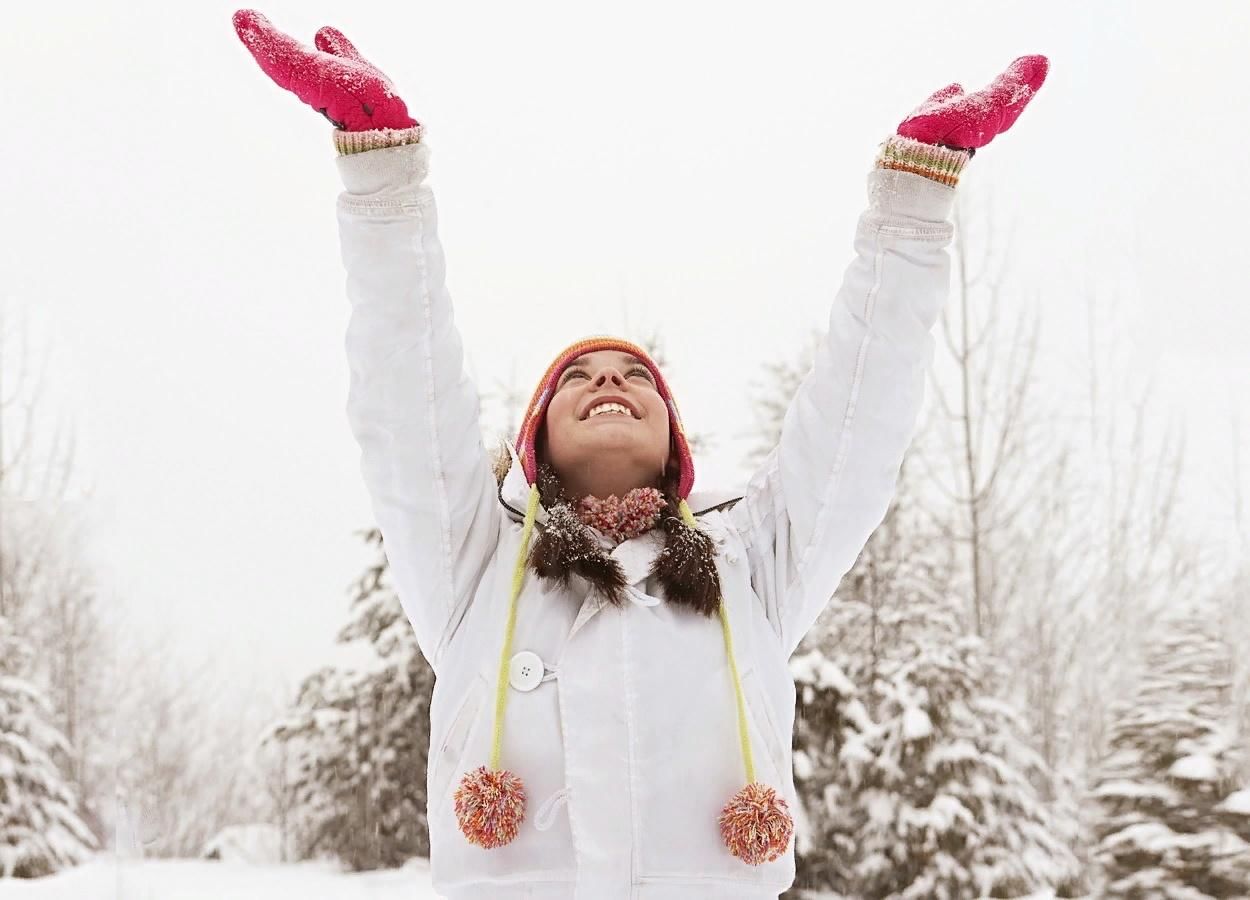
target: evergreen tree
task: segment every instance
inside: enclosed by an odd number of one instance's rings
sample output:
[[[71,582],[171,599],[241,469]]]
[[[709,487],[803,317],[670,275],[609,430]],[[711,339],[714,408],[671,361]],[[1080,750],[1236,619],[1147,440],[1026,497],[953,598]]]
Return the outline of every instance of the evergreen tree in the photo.
[[[983,643],[964,636],[950,592],[949,564],[939,544],[916,541],[917,523],[908,520],[908,508],[896,503],[843,583],[831,605],[790,664],[798,693],[795,742],[796,780],[807,823],[795,887],[828,889],[856,898],[1022,896],[1045,888],[1073,892],[1080,872],[1070,846],[1078,829],[1072,811],[1048,799],[1057,793],[1054,776],[1024,739],[1027,731],[1014,709],[996,698],[1000,676]]]
[[[295,823],[297,852],[301,857],[334,854],[354,871],[399,866],[413,856],[429,856],[426,792],[426,770],[429,736],[429,704],[434,678],[393,590],[385,583],[387,566],[379,532],[373,528],[364,538],[377,548],[377,560],[356,583],[351,620],[337,638],[366,660],[360,665],[322,668],[303,681],[294,709],[265,739],[286,744],[289,786],[288,813]]]
[[[0,877],[40,877],[85,860],[96,841],[79,816],[77,796],[53,760],[53,755],[69,752],[66,740],[53,724],[53,713],[41,692],[23,676],[32,661],[29,647],[15,635],[6,618],[0,616]]]
[[[1250,896],[1250,847],[1246,824],[1250,817],[1250,802],[1245,791],[1236,791],[1239,766],[1230,709],[1230,660],[1222,642],[1209,630],[1207,612],[1199,610],[1165,624],[1148,648],[1147,664],[1134,700],[1119,715],[1111,731],[1110,745],[1094,795],[1101,810],[1096,854],[1106,876],[1105,896],[1128,898],[1217,898]]]
[[[811,849],[803,856],[804,884],[826,886],[853,898],[1016,897],[1047,888],[1069,889],[1079,875],[1075,858],[1063,838],[1075,829],[1037,791],[1051,778],[1042,761],[1022,740],[1023,726],[1014,711],[993,697],[992,670],[981,642],[938,627],[926,638],[915,626],[917,620],[944,618],[942,606],[914,597],[908,621],[895,632],[902,640],[879,655],[839,656],[835,663],[813,649],[791,661],[805,714],[795,740],[803,743],[799,766],[800,793],[811,822]],[[891,617],[875,616],[862,604],[849,599],[839,606],[850,631],[889,630]],[[874,679],[857,680],[875,665]],[[814,710],[821,726],[812,729]]]

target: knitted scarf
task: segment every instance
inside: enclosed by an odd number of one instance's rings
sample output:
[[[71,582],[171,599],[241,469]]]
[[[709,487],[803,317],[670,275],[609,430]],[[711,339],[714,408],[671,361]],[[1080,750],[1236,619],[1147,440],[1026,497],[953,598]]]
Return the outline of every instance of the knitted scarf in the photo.
[[[648,531],[658,522],[660,512],[667,504],[661,491],[653,487],[638,487],[629,491],[619,498],[613,493],[604,499],[588,495],[577,502],[576,511],[582,523],[598,530],[617,544]]]

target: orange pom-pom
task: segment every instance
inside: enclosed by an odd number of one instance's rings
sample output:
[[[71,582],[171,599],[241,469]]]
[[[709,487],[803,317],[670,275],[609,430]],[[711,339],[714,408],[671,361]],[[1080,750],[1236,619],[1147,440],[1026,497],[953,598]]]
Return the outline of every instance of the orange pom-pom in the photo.
[[[751,866],[773,861],[782,855],[788,848],[794,825],[785,799],[777,795],[774,789],[762,783],[755,782],[740,790],[723,809],[719,821],[722,838],[733,855]]]
[[[489,849],[505,845],[514,839],[524,818],[526,798],[521,778],[506,770],[493,771],[483,765],[463,776],[454,796],[454,807],[460,830],[471,843]]]

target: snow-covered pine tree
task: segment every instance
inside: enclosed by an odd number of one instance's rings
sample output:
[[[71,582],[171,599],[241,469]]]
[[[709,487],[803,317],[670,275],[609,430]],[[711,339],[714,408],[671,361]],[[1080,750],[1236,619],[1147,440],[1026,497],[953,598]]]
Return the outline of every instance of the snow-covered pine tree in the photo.
[[[1239,762],[1230,711],[1230,662],[1224,645],[1211,631],[1209,610],[1195,609],[1162,624],[1147,650],[1147,661],[1134,700],[1121,710],[1112,728],[1109,749],[1093,794],[1102,813],[1096,827],[1098,842],[1096,853],[1106,879],[1104,894],[1109,897],[1190,900],[1250,896],[1250,847],[1246,825],[1250,810],[1246,791],[1236,791]]]
[[[15,634],[7,619],[0,615],[0,877],[40,877],[85,860],[97,842],[78,814],[78,797],[53,760],[54,754],[68,752],[66,740],[53,724],[53,713],[41,692],[22,675],[30,665],[31,649]]]
[[[1068,897],[1080,874],[1076,858],[1062,838],[1076,829],[1057,820],[1061,811],[1045,803],[1038,789],[1052,778],[1043,761],[1024,741],[1025,727],[1019,713],[995,697],[997,677],[983,642],[976,638],[935,634],[914,658],[904,661],[888,681],[877,682],[877,728],[868,741],[865,761],[847,772],[852,783],[861,787],[865,817],[860,827],[860,873],[864,897],[1023,897],[1051,888]]]
[[[1053,776],[1025,741],[1026,727],[1013,709],[995,698],[999,675],[982,642],[963,637],[941,547],[919,543],[905,509],[895,505],[843,583],[831,606],[790,663],[798,694],[795,743],[796,779],[808,832],[800,853],[796,887],[821,888],[855,898],[1017,897],[1050,888],[1070,897],[1081,874],[1069,843],[1076,830],[1071,811],[1048,801]]]
[[[425,787],[429,732],[429,704],[434,678],[395,594],[386,581],[387,566],[379,530],[366,531],[365,540],[376,548],[376,559],[355,585],[351,622],[338,634],[338,641],[360,656],[360,664],[324,667],[304,680],[292,712],[272,728],[266,739],[286,743],[290,793],[288,813],[295,823],[297,853],[302,857],[335,855],[354,871],[399,866],[414,856],[429,856]]]

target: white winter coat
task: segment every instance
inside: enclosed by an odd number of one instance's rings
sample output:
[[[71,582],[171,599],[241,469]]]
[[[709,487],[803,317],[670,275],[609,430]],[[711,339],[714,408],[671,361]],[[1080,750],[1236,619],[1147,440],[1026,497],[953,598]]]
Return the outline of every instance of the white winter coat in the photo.
[[[621,900],[774,899],[794,881],[794,845],[775,862],[750,867],[730,854],[717,832],[719,811],[746,782],[738,737],[734,694],[720,622],[667,604],[647,570],[661,543],[656,531],[626,541],[612,551],[632,585],[625,608],[607,606],[575,575],[569,591],[555,589],[527,571],[517,613],[500,764],[522,777],[528,797],[525,821],[513,842],[490,851],[468,843],[457,827],[451,796],[464,772],[489,762],[496,686],[528,487],[516,460],[499,490],[480,433],[478,395],[464,370],[427,173],[429,145],[418,143],[337,158],[345,189],[336,205],[351,313],[346,339],[351,381],[346,413],[362,451],[361,465],[399,598],[435,675],[427,788],[433,887],[447,898]],[[832,305],[827,336],[785,417],[780,441],[744,489],[730,495],[691,494],[689,507],[720,547],[719,569],[747,710],[758,779],[779,790],[799,819],[790,752],[796,696],[787,661],[886,512],[921,407],[934,325],[948,290],[953,189],[912,173],[874,169],[868,174],[869,206],[858,220],[852,261]]]

